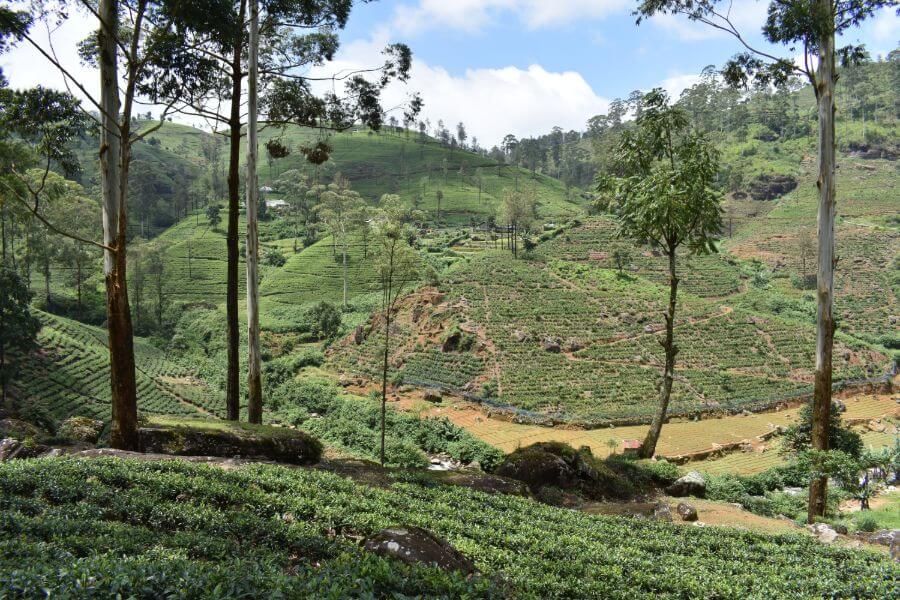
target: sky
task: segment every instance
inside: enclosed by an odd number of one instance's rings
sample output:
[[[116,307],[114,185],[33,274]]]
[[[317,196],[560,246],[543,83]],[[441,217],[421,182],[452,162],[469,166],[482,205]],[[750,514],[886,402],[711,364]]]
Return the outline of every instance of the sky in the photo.
[[[635,0],[383,0],[356,6],[341,37],[342,47],[334,62],[316,69],[315,76],[347,69],[376,66],[383,62],[379,52],[389,43],[402,42],[410,45],[414,56],[412,76],[407,84],[394,84],[385,92],[384,103],[387,108],[401,107],[412,92],[420,93],[425,103],[422,117],[436,124],[439,118],[454,132],[456,122],[464,122],[470,138],[477,137],[481,146],[491,147],[509,133],[521,137],[544,134],[555,126],[582,131],[589,117],[605,112],[610,100],[640,90],[663,87],[674,97],[697,80],[698,75],[707,64],[719,66],[742,48],[734,38],[682,17],[666,16],[636,25],[632,13]],[[40,84],[61,87],[61,80],[33,48],[22,46],[0,57],[0,65],[14,88]],[[94,25],[86,15],[71,14],[70,21],[51,33],[54,48],[75,77],[90,90],[96,89],[97,73],[77,62],[73,49]],[[884,10],[845,37],[842,43],[864,43],[873,55],[885,55],[900,43],[900,19],[893,10]],[[735,23],[751,42],[765,48],[760,32],[768,1],[734,0],[731,13]],[[791,56],[788,48],[774,48],[778,55]],[[48,37],[46,29],[41,31],[41,40]],[[392,112],[401,118],[401,108]]]

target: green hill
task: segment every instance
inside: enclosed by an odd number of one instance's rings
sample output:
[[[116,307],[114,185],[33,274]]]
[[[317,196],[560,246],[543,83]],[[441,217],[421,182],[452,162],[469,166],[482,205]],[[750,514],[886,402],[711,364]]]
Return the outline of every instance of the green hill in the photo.
[[[23,363],[23,371],[14,383],[12,393],[24,414],[35,415],[41,413],[57,422],[74,415],[109,420],[110,410],[109,355],[106,330],[38,311],[42,326],[38,339],[40,350]],[[138,337],[135,341],[135,357],[137,365],[138,408],[141,413],[189,416],[201,416],[219,412],[220,402],[216,401],[217,395],[195,376],[194,371],[169,359],[166,353]]]

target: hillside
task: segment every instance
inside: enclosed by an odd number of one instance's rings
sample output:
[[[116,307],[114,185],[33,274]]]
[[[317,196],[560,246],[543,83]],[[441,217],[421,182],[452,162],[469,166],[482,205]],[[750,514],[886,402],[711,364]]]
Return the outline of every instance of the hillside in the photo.
[[[526,260],[515,260],[507,252],[479,251],[447,272],[438,295],[409,300],[398,323],[399,343],[393,361],[406,383],[456,390],[486,403],[512,407],[532,417],[594,424],[648,419],[656,404],[656,388],[663,357],[658,340],[663,328],[661,314],[668,289],[665,261],[648,250],[631,249],[632,260],[624,274],[618,272],[614,253],[631,245],[615,238],[615,222],[603,216],[587,218],[555,231]],[[796,190],[768,204],[764,213],[738,220],[716,255],[682,258],[676,341],[681,349],[671,415],[771,407],[809,391],[812,380],[815,304],[813,294],[802,283],[797,236],[814,227],[816,206],[814,179],[807,161],[797,170],[801,181]],[[839,188],[837,307],[841,322],[835,354],[835,381],[879,378],[892,369],[897,329],[900,238],[892,207],[898,202],[890,182],[897,179],[896,162],[842,156],[841,165],[846,183]],[[374,339],[358,346],[348,338],[332,354],[334,369],[371,376],[379,371]],[[458,330],[471,339],[466,348],[443,351],[447,337]],[[728,204],[736,213],[742,201],[731,198]]]
[[[105,329],[82,324],[69,319],[39,312],[42,327],[38,341],[40,349],[33,358],[24,364],[23,373],[14,384],[12,393],[19,401],[23,417],[30,417],[54,428],[55,424],[72,415],[81,415],[104,420],[108,419],[110,407],[109,354]],[[169,359],[167,354],[139,337],[135,344],[139,412],[151,415],[201,416],[219,412],[221,403],[216,393],[195,377],[194,371]]]
[[[144,593],[151,577],[154,594],[233,597],[370,597],[663,598],[706,597],[787,598],[831,596],[884,599],[893,593],[898,575],[896,564],[870,551],[825,547],[809,536],[756,534],[729,528],[696,527],[619,517],[603,517],[543,505],[529,499],[437,484],[427,478],[390,474],[382,484],[359,482],[320,470],[254,464],[237,470],[172,461],[153,462],[106,459],[69,460],[47,459],[0,464],[0,501],[5,508],[0,528],[0,584],[7,590],[41,589],[53,595],[132,596]],[[473,562],[479,573],[471,577],[421,566],[408,567],[360,549],[359,541],[383,528],[416,525],[443,537]]]

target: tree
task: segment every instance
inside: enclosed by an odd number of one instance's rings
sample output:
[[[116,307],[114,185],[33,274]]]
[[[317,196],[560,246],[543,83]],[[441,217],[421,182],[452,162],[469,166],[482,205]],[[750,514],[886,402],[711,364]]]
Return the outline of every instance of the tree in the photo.
[[[308,194],[310,188],[307,176],[299,170],[293,169],[283,172],[281,177],[273,183],[277,190],[281,193],[282,197],[288,204],[291,217],[294,222],[294,248],[296,253],[299,234],[299,224],[302,220],[303,226],[308,226],[315,204],[315,197]]]
[[[726,81],[733,86],[746,86],[750,78],[762,85],[785,84],[793,73],[806,77],[814,90],[818,115],[818,186],[819,195],[818,218],[817,328],[812,444],[815,450],[828,451],[828,415],[832,392],[832,363],[833,343],[836,326],[833,315],[835,248],[834,228],[836,211],[835,202],[836,141],[835,126],[835,96],[838,79],[837,60],[839,55],[844,65],[859,63],[865,56],[864,47],[857,46],[836,47],[836,38],[875,14],[880,8],[897,6],[897,0],[838,1],[834,0],[773,0],[769,6],[767,19],[762,31],[767,42],[789,46],[790,56],[778,57],[751,46],[734,25],[730,17],[730,3],[723,0],[638,0],[638,22],[660,13],[680,14],[734,36],[746,49],[727,63],[723,71]],[[810,486],[808,518],[810,523],[825,512],[827,478],[821,477]],[[795,60],[793,54],[797,45],[803,45],[802,64]]]
[[[626,246],[618,246],[613,252],[613,258],[620,276],[624,275],[625,269],[629,267],[633,261],[633,254],[630,248]]]
[[[506,223],[509,239],[509,246],[514,256],[518,258],[518,239],[527,235],[535,219],[536,205],[536,199],[532,190],[518,191],[505,189],[499,209],[498,220]]]
[[[19,363],[17,359],[36,347],[36,336],[40,329],[40,322],[30,313],[29,306],[31,294],[22,278],[14,271],[4,266],[0,266],[0,388],[2,388],[2,401],[0,405],[5,409],[7,405],[8,386],[16,374]]]
[[[208,221],[214,230],[216,229],[221,222],[221,207],[217,204],[209,204],[206,209],[206,216]]]
[[[410,247],[409,241],[415,234],[397,216],[403,214],[403,209],[399,204],[399,197],[387,195],[382,198],[381,210],[374,227],[377,252],[375,266],[382,293],[382,320],[384,324],[384,332],[380,426],[380,461],[383,466],[385,462],[385,444],[386,400],[389,363],[391,319],[397,302],[408,285],[417,280],[418,276],[419,260],[415,251]]]
[[[812,262],[815,257],[816,247],[815,238],[809,229],[805,229],[799,233],[797,244],[798,253],[801,264],[801,268],[800,277],[805,289],[809,274],[807,267],[808,263]]]
[[[247,309],[248,333],[248,374],[247,379],[248,401],[248,422],[256,424],[262,424],[262,390],[259,311],[259,241],[258,228],[260,196],[257,169],[258,149],[259,59],[260,42],[259,37],[259,0],[248,0],[250,5],[248,101],[246,208],[246,222],[247,228],[246,247]]]
[[[439,226],[440,222],[441,204],[444,197],[444,194],[442,190],[438,189],[436,192],[437,214],[436,212],[435,226]]]
[[[341,175],[337,173],[333,183],[329,185],[327,191],[322,194],[321,201],[316,210],[327,227],[332,237],[334,245],[341,248],[343,294],[342,299],[342,305],[345,310],[348,306],[348,256],[351,239],[360,220],[358,214],[364,209],[365,204],[360,195],[351,189],[349,181]]]
[[[174,35],[153,40],[170,51],[152,64],[154,79],[140,90],[153,102],[174,105],[177,112],[209,121],[217,134],[221,126],[229,138],[226,312],[228,369],[226,375],[226,396],[227,418],[237,420],[240,408],[238,290],[240,182],[240,159],[243,124],[244,78],[248,76],[247,59],[249,41],[246,29],[248,0],[235,0],[204,5],[202,10],[191,10],[193,3],[171,2],[169,15],[174,16],[177,29]],[[330,130],[346,130],[359,121],[377,131],[385,120],[380,93],[393,80],[407,81],[411,64],[411,51],[403,44],[390,44],[383,52],[385,59],[381,66],[341,73],[333,80],[345,82],[343,97],[334,90],[318,97],[307,74],[310,67],[332,60],[339,46],[338,31],[346,26],[354,0],[259,0],[259,39],[264,49],[259,55],[259,94],[268,126],[275,128],[292,124]],[[326,161],[332,147],[322,139],[311,146],[299,148],[309,162],[318,166]],[[421,108],[421,100],[414,95],[409,103],[409,115],[416,115]],[[363,74],[372,74],[373,82]]]
[[[461,147],[465,150],[465,143],[467,138],[467,134],[465,126],[461,121],[457,125],[457,138]]]
[[[27,139],[41,138],[33,147],[46,160],[46,172],[54,161],[68,172],[77,166],[77,160],[68,148],[68,142],[82,131],[86,119],[93,119],[99,128],[100,185],[103,201],[103,243],[98,243],[66,231],[40,214],[40,190],[26,185],[30,212],[54,232],[104,249],[104,276],[107,294],[107,318],[112,406],[111,446],[118,449],[135,450],[139,447],[137,424],[137,397],[133,337],[126,272],[128,178],[133,146],[162,125],[166,112],[162,114],[159,123],[138,133],[132,130],[132,117],[138,86],[147,76],[147,66],[153,59],[156,50],[144,44],[149,36],[172,26],[172,20],[154,21],[161,4],[147,0],[136,0],[125,7],[117,0],[102,0],[89,7],[98,20],[99,32],[80,45],[79,53],[86,62],[99,66],[100,95],[94,95],[57,60],[55,52],[46,50],[30,31],[36,21],[46,19],[49,29],[57,30],[49,20],[65,20],[67,6],[43,5],[35,7],[37,16],[4,10],[0,15],[0,37],[27,42],[63,75],[66,85],[77,89],[97,111],[94,115],[84,112],[72,96],[38,88],[18,95],[38,102],[19,102],[12,114],[8,111],[5,117],[12,130],[21,130]]]
[[[721,194],[713,187],[719,170],[718,153],[702,134],[691,131],[686,115],[681,109],[669,105],[667,95],[659,88],[644,96],[641,116],[636,119],[636,128],[623,134],[617,155],[618,169],[625,176],[617,178],[604,178],[600,187],[607,191],[610,184],[614,184],[616,204],[614,210],[619,222],[619,235],[639,243],[649,243],[662,250],[668,258],[670,293],[666,319],[665,362],[659,408],[652,421],[650,429],[640,451],[641,457],[652,458],[667,412],[674,378],[675,360],[678,350],[673,340],[678,282],[676,263],[678,249],[685,247],[692,253],[706,253],[715,251],[714,243],[722,227]]]

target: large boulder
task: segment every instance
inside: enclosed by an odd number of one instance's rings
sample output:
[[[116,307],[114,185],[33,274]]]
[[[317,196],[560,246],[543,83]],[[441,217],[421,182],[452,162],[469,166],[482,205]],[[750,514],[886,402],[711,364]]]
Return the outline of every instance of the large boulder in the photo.
[[[888,547],[890,550],[892,559],[896,561],[900,561],[900,529],[894,529],[890,530],[887,529],[874,532],[868,536],[868,542]]]
[[[674,497],[684,497],[688,496],[705,497],[706,489],[706,482],[702,475],[696,471],[691,471],[686,475],[678,479],[665,490],[667,494]]]
[[[469,575],[477,572],[473,563],[446,541],[426,530],[418,527],[391,527],[380,531],[365,541],[364,548],[379,555],[396,559],[411,565],[417,564],[437,567],[447,571],[458,571]]]
[[[761,174],[750,185],[750,195],[755,200],[772,200],[780,197],[794,190],[798,184],[798,180],[794,177],[790,175],[773,175]]]
[[[174,425],[162,424],[153,424],[139,429],[142,452],[169,454],[184,456],[246,457],[300,465],[315,464],[321,459],[322,445],[317,439],[301,431],[271,427],[244,428],[207,421],[189,422]]]
[[[517,450],[506,456],[503,462],[494,472],[494,474],[524,482],[532,492],[545,499],[559,497],[559,495],[549,494],[545,488],[554,488],[571,492],[581,497],[593,500],[610,499],[623,499],[633,495],[634,490],[628,481],[610,468],[605,462],[595,458],[589,447],[584,446],[577,450],[566,444],[557,442],[541,442]],[[543,488],[545,493],[539,493]]]
[[[57,430],[58,437],[67,439],[78,442],[84,442],[92,444],[97,444],[104,427],[104,421],[93,419],[86,417],[74,416],[68,418],[60,424]]]
[[[552,486],[562,488],[570,488],[574,486],[576,480],[575,471],[561,457],[539,448],[528,451],[519,451],[508,455],[504,461],[497,469],[495,473],[500,476],[515,479],[523,482],[534,492],[545,486]]]

